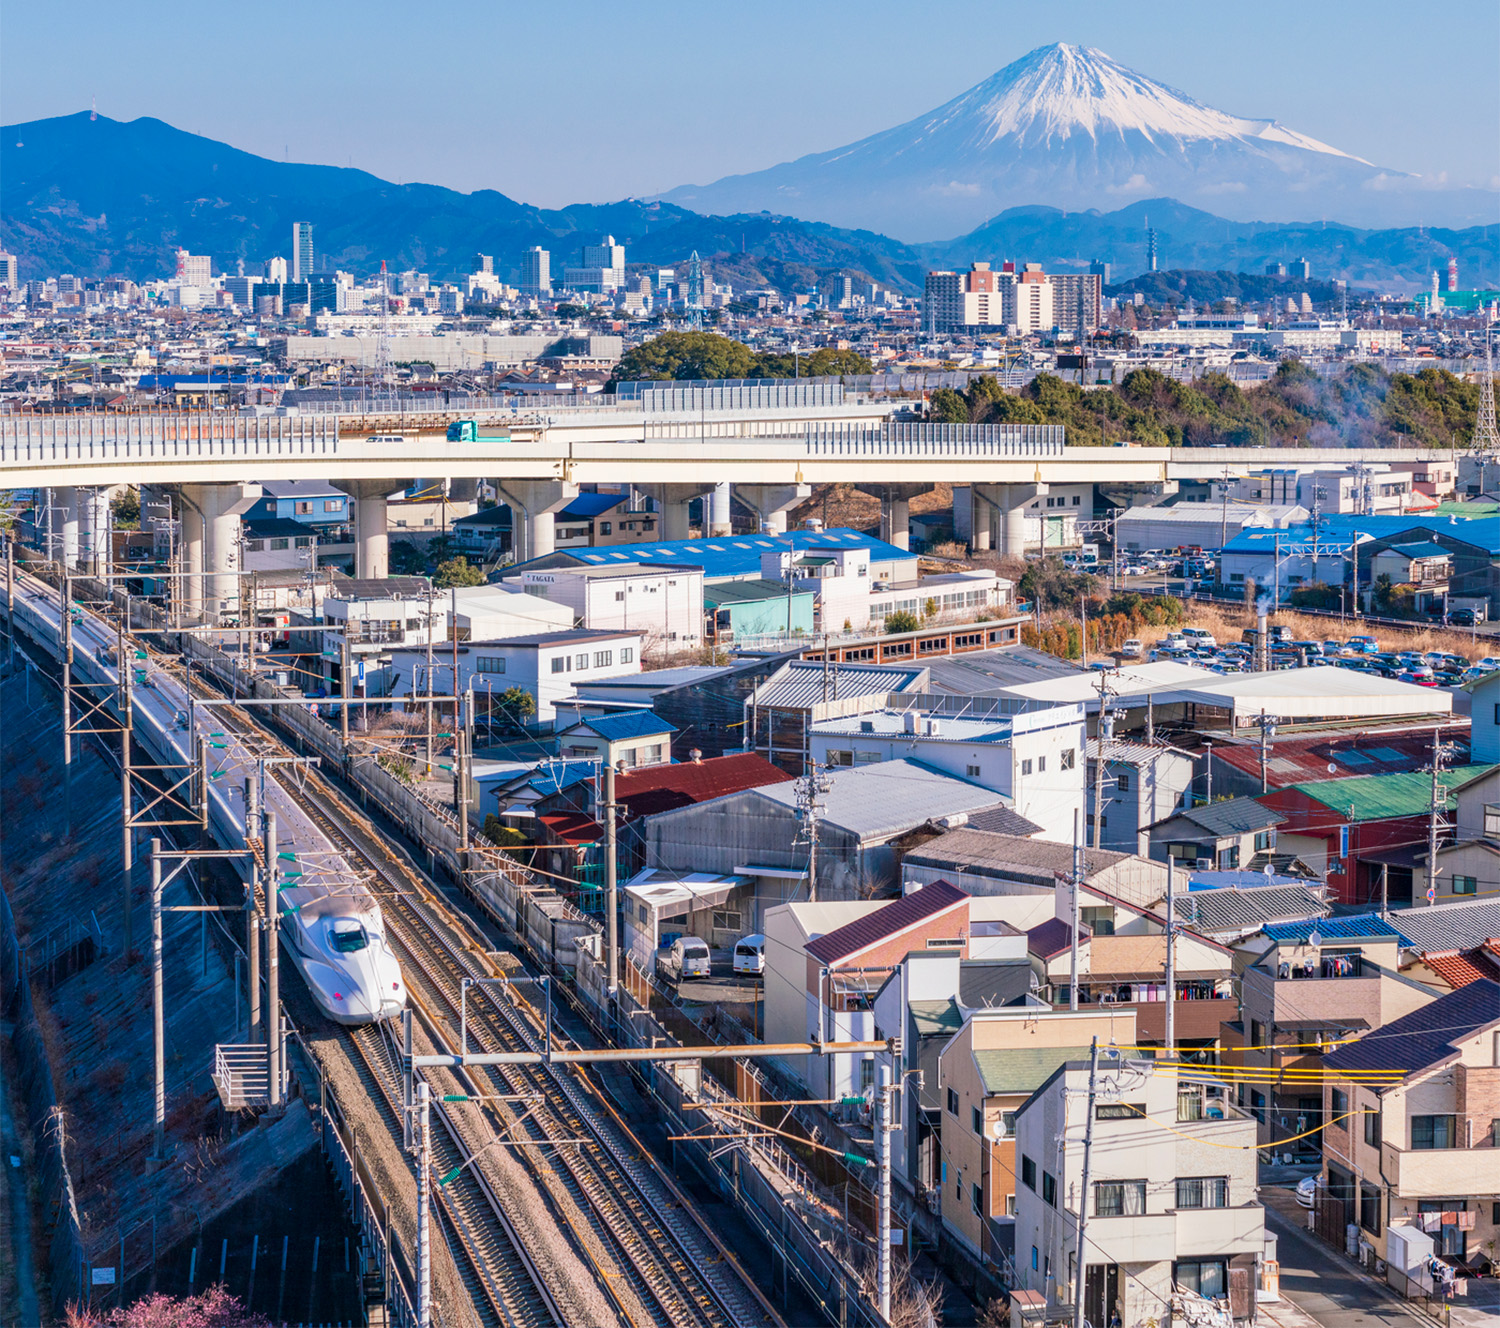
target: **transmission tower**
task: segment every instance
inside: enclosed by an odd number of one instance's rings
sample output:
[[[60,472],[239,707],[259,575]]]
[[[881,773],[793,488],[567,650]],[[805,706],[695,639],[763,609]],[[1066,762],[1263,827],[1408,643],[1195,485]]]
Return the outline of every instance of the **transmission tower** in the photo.
[[[388,272],[386,262],[382,260],[380,269],[381,289],[381,326],[377,341],[377,355],[376,374],[379,384],[384,388],[389,382],[390,293]]]
[[[693,330],[701,330],[703,315],[704,285],[701,261],[698,253],[695,249],[691,254],[689,262],[686,305],[688,317],[688,325]]]
[[[1480,395],[1475,429],[1472,441],[1474,451],[1494,458],[1500,451],[1500,433],[1497,429],[1494,393],[1494,375],[1491,345],[1487,335],[1485,368],[1480,385]]]

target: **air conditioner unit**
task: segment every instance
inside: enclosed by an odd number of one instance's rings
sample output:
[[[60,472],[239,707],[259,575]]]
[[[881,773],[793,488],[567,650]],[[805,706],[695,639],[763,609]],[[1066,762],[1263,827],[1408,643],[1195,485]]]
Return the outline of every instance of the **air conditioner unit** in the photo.
[[[1196,869],[1202,871],[1213,870],[1214,864],[1212,858],[1203,858],[1199,857],[1196,861],[1195,865]]]

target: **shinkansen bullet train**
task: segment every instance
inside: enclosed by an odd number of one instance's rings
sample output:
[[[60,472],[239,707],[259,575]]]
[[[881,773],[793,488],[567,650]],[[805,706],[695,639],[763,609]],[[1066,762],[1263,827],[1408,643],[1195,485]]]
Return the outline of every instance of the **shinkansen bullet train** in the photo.
[[[386,940],[380,907],[363,886],[333,887],[314,885],[280,889],[281,933],[290,957],[302,975],[317,1005],[330,1019],[345,1025],[362,1024],[398,1016],[406,1005],[406,993],[400,967]]]

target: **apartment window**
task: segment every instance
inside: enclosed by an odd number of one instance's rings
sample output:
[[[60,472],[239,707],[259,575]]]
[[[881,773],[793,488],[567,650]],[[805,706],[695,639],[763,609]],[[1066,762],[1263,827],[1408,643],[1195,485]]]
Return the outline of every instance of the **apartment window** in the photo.
[[[627,664],[634,661],[634,653],[633,648],[627,647],[620,649],[620,664]]]
[[[483,674],[504,674],[506,670],[506,660],[502,657],[477,657],[476,664],[476,672]]]
[[[1034,1160],[1023,1155],[1021,1162],[1021,1179],[1023,1184],[1035,1191],[1036,1187],[1036,1165]],[[1033,1267],[1035,1257],[1033,1252]]]
[[[1500,838],[1500,804],[1485,804],[1483,812],[1483,834],[1485,838],[1492,839]],[[1497,705],[1496,723],[1500,725],[1500,705]]]
[[[1220,850],[1218,854],[1218,870],[1237,870],[1240,862],[1239,845],[1236,844]]]
[[[575,659],[575,667],[581,671],[586,671],[589,666],[589,655],[586,653],[579,653]]]
[[[1032,1271],[1037,1271],[1039,1267],[1039,1254],[1038,1247],[1034,1245],[1031,1248],[1031,1267]]]
[[[1263,831],[1256,834],[1254,838],[1254,848],[1257,852],[1270,850],[1272,846],[1272,839],[1271,832],[1267,831]]]
[[[1112,1103],[1096,1105],[1096,1120],[1131,1119],[1145,1119],[1145,1103]]]
[[[265,546],[263,540],[252,539],[246,541],[246,548],[247,552],[258,552],[263,551]]]
[[[611,667],[613,660],[613,652],[608,650],[603,651],[596,651],[594,654],[594,667],[598,668]]]
[[[1260,1049],[1265,1046],[1264,1037],[1265,1027],[1258,1021],[1251,1019],[1249,1023],[1249,1036],[1248,1047],[1252,1049]]]
[[[1451,1115],[1419,1115],[1411,1117],[1411,1149],[1418,1150],[1453,1149],[1456,1145],[1456,1116]]]
[[[977,1215],[982,1214],[982,1190],[979,1184],[976,1183],[971,1185],[971,1203],[972,1211]]]
[[[1046,771],[1046,757],[1044,755],[1037,758],[1037,769],[1039,773]]]
[[[1050,1173],[1043,1171],[1042,1176],[1042,1187],[1041,1192],[1043,1200],[1051,1206],[1056,1206],[1056,1178]]]
[[[1017,1216],[1017,1210],[1016,1197],[1014,1193],[1008,1193],[1005,1198],[1005,1215],[1013,1218]]]
[[[980,766],[976,764],[966,764],[966,773],[968,777],[975,778],[979,777],[981,772]]]
[[[324,513],[339,513],[342,509],[342,504],[340,500],[324,500],[323,509]]]
[[[1457,895],[1473,895],[1477,893],[1477,877],[1470,875],[1454,874],[1451,879],[1452,883],[1452,894]]]
[[[311,515],[313,510],[311,501],[299,501],[294,504],[294,510],[297,515]]]
[[[618,602],[623,602],[625,598],[625,592],[622,590],[618,590],[614,592],[614,600]]]
[[[1117,790],[1122,793],[1130,791],[1130,777],[1128,773],[1119,772],[1116,777]]]
[[[1076,762],[1076,751],[1070,747],[1062,751],[1060,755],[1060,768],[1063,770],[1071,770],[1075,768]]]
[[[1331,1097],[1331,1116],[1340,1117],[1348,1112],[1348,1095],[1346,1091],[1333,1087],[1330,1091]]]
[[[1176,1183],[1176,1207],[1181,1209],[1224,1208],[1228,1206],[1228,1177],[1199,1177],[1195,1178],[1177,1178]]]
[[[558,674],[565,672],[567,668],[568,662],[567,657],[554,657],[551,661],[551,673]]]
[[[1177,1098],[1177,1119],[1181,1122],[1201,1120],[1203,1116],[1203,1100],[1201,1088],[1197,1085],[1190,1087],[1179,1087]]]
[[[1210,856],[1203,846],[1194,842],[1169,842],[1167,846],[1167,854],[1170,859],[1194,864],[1198,858]]]
[[[959,1096],[954,1088],[947,1088],[947,1108],[948,1112],[956,1117],[959,1115]]]
[[[826,764],[830,767],[852,767],[854,753],[850,750],[837,750],[831,749],[826,752]]]
[[[1366,1108],[1363,1113],[1364,1121],[1364,1140],[1367,1145],[1377,1148],[1381,1147],[1381,1116],[1379,1110]]]
[[[975,1106],[971,1108],[971,1123],[973,1131],[977,1135],[983,1135],[983,1131],[984,1119],[981,1107]]]
[[[282,551],[286,550],[290,547],[288,538],[272,538],[269,542],[269,546],[272,551]]]
[[[1250,1096],[1250,1109],[1252,1114],[1261,1124],[1265,1123],[1265,1107],[1266,1099],[1265,1094],[1257,1090],[1252,1090]]]
[[[312,545],[312,537],[295,537],[295,547],[301,549],[310,548]]]
[[[1081,920],[1095,936],[1106,936],[1115,934],[1114,910],[1112,906],[1104,906],[1081,909]]]
[[[1074,495],[1072,498],[1072,505],[1077,506],[1081,505],[1081,495]]]
[[[1125,1181],[1103,1181],[1095,1184],[1095,1215],[1102,1217],[1135,1216],[1145,1214],[1146,1183],[1144,1179]]]
[[[600,534],[605,536],[612,534],[612,522],[600,522]]]
[[[1228,1285],[1225,1261],[1181,1261],[1173,1264],[1173,1280],[1178,1288],[1192,1291],[1206,1298],[1222,1298],[1227,1295]]]
[[[860,1066],[860,1079],[859,1090],[862,1094],[874,1084],[875,1074],[875,1067],[874,1056],[862,1058]]]
[[[1359,1225],[1372,1235],[1380,1235],[1380,1191],[1378,1187],[1362,1182],[1360,1186],[1359,1205]]]
[[[1006,1138],[1014,1138],[1015,1131],[1016,1113],[1013,1111],[1005,1111],[1001,1113],[1002,1128]],[[1497,1126],[1500,1126],[1500,1122],[1496,1122]]]
[[[1023,776],[1030,776],[1033,772],[1033,761],[1029,758],[1023,760],[1021,764],[1021,772]]]

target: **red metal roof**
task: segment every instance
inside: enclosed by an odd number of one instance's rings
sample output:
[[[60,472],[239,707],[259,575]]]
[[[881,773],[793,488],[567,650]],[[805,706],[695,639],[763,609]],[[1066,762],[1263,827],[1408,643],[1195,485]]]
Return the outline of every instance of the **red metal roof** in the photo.
[[[1455,989],[1483,979],[1500,980],[1500,966],[1492,957],[1495,941],[1490,941],[1484,946],[1465,951],[1423,952],[1422,959],[1428,966]]]
[[[616,799],[625,805],[631,817],[643,816],[724,796],[745,790],[790,781],[792,777],[756,753],[726,755],[705,760],[645,767],[620,774],[616,780]]]
[[[604,829],[584,812],[568,812],[538,816],[539,822],[546,827],[553,837],[562,842],[575,845],[599,842],[604,838]]]
[[[1428,727],[1420,731],[1384,732],[1356,732],[1276,739],[1268,751],[1268,774],[1271,787],[1281,787],[1302,782],[1367,775],[1409,772],[1425,768],[1431,757],[1432,729]],[[1260,751],[1258,741],[1213,746],[1213,757],[1259,780],[1260,772]],[[1459,755],[1466,757],[1468,724],[1444,725],[1443,739],[1457,742],[1466,750]],[[1449,764],[1462,765],[1464,760],[1454,759]],[[1338,768],[1330,774],[1330,763]]]
[[[943,880],[929,884],[910,894],[893,901],[863,917],[816,938],[805,949],[809,955],[825,964],[832,964],[865,950],[945,910],[968,900],[968,894]]]

